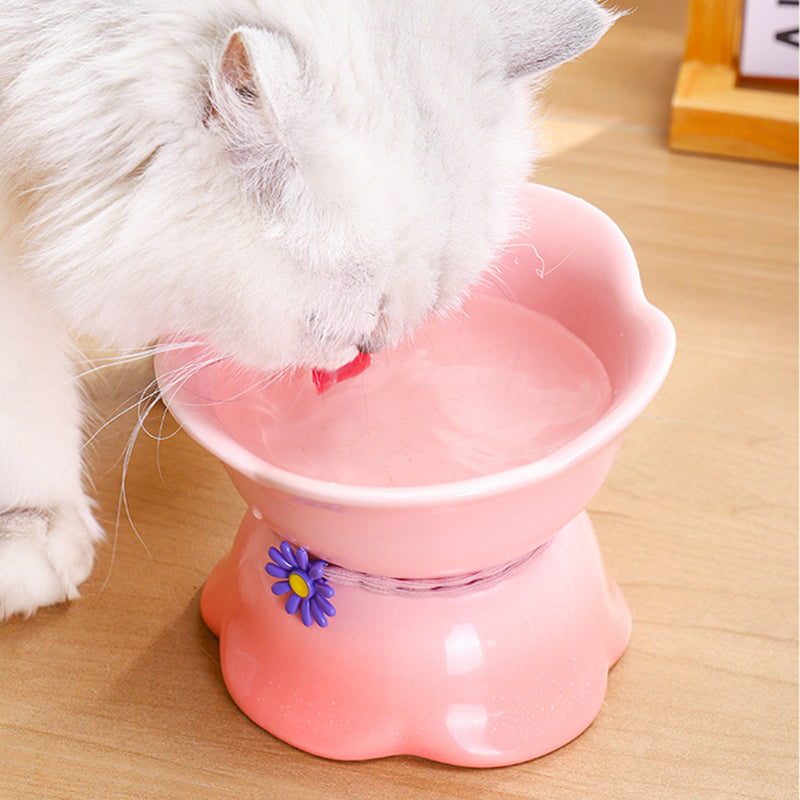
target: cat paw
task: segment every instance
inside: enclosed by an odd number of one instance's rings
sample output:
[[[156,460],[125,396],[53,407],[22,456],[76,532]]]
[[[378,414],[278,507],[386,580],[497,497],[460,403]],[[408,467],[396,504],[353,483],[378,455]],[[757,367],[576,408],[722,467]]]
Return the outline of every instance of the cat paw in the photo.
[[[19,614],[30,617],[38,608],[75,599],[78,595],[78,587],[90,574],[94,558],[94,543],[102,537],[101,530],[87,509],[69,508],[48,510],[18,509],[0,514],[0,620]]]

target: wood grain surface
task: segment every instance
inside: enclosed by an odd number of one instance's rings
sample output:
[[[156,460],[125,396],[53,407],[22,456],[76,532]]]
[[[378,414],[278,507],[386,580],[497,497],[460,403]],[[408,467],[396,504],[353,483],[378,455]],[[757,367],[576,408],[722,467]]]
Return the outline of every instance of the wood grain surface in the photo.
[[[639,259],[645,292],[675,323],[679,345],[672,373],[655,401],[630,431],[611,476],[590,507],[606,561],[630,603],[634,627],[630,646],[610,676],[608,696],[599,718],[583,736],[553,754],[520,766],[488,770],[462,769],[401,757],[358,763],[327,762],[291,748],[250,723],[230,700],[221,681],[216,641],[199,619],[198,598],[204,579],[228,547],[245,508],[220,465],[184,435],[158,405],[148,417],[127,464],[124,456],[136,410],[115,419],[147,381],[147,368],[108,371],[98,398],[98,421],[90,452],[98,513],[109,534],[82,599],[0,627],[0,798],[90,798],[305,798],[464,798],[780,800],[797,797],[797,403],[798,373],[797,172],[790,168],[671,153],[667,145],[670,97],[683,52],[686,3],[673,0],[640,0],[637,12],[622,20],[596,50],[553,76],[545,102],[547,151],[535,179],[580,195],[606,211],[627,234]]]

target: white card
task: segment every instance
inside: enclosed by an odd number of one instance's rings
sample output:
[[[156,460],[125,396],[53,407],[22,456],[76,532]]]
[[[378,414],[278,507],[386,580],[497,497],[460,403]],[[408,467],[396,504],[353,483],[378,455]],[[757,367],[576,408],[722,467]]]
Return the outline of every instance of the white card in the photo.
[[[740,58],[740,74],[746,77],[798,79],[798,0],[746,0],[744,10],[742,43]]]

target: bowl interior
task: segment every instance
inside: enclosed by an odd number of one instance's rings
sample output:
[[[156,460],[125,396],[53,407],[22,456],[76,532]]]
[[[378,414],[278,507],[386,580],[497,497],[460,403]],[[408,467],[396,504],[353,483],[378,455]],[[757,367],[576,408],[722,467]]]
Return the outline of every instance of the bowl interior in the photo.
[[[407,344],[375,356],[369,369],[319,395],[307,369],[280,378],[247,370],[226,359],[217,359],[203,343],[165,351],[157,361],[157,374],[168,405],[190,434],[235,470],[253,479],[297,494],[339,500],[432,491],[472,491],[549,477],[616,438],[650,401],[666,375],[674,349],[674,332],[667,318],[645,300],[631,248],[612,221],[591,206],[562,192],[530,185],[519,198],[525,224],[518,237],[505,248],[492,273],[472,294],[460,314],[428,322]]]
[[[292,473],[319,480],[361,486],[406,486],[431,485],[468,479],[518,467],[539,460],[588,430],[608,409],[614,396],[603,364],[584,343],[551,318],[503,299],[478,293],[456,319],[432,321],[409,342],[393,351],[377,354],[366,371],[319,394],[306,369],[280,380],[268,381],[253,391],[260,378],[221,368],[214,372],[210,401],[218,425],[237,442],[265,462]]]

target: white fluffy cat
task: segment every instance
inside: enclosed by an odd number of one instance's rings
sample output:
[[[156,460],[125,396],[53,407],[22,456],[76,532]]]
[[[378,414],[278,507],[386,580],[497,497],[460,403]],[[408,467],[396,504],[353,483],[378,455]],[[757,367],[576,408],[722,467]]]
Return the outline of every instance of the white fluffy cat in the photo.
[[[267,368],[342,363],[356,348],[376,349],[398,341],[428,314],[449,310],[485,267],[509,230],[513,198],[530,165],[527,78],[576,55],[595,43],[615,17],[589,0],[126,0],[0,0],[0,545],[0,619],[73,597],[91,569],[94,542],[101,536],[81,481],[81,401],[71,356],[76,331],[120,348],[141,348],[169,332],[196,334],[244,362]]]

